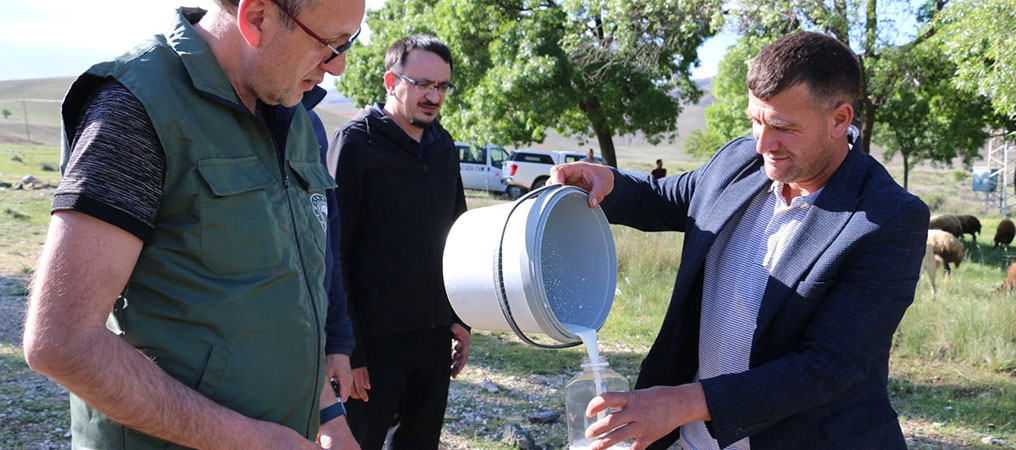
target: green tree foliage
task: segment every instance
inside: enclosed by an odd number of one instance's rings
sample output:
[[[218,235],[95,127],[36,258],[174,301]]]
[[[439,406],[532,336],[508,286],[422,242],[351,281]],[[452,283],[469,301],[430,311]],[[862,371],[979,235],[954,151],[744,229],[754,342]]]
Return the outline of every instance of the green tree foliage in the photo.
[[[696,129],[685,143],[685,152],[700,158],[710,158],[723,144],[735,138],[751,134],[751,124],[744,112],[748,103],[746,83],[746,75],[753,57],[773,39],[769,37],[760,37],[744,34],[735,45],[729,48],[718,65],[718,75],[712,79],[712,91],[715,99],[705,110],[707,128],[705,132]]]
[[[954,80],[957,86],[965,90],[987,96],[991,101],[995,113],[1010,122],[1016,121],[1016,7],[1012,0],[958,0],[949,5],[938,18],[939,32],[934,39],[940,44],[944,53],[957,68]],[[1009,132],[1016,132],[1010,125]]]
[[[716,132],[708,129],[704,131],[696,129],[691,131],[690,136],[686,139],[684,152],[696,158],[703,159],[708,159],[712,157],[719,148],[729,140],[720,135]]]
[[[909,172],[917,163],[926,160],[948,164],[958,156],[968,168],[989,135],[984,125],[992,116],[991,107],[987,98],[958,90],[952,85],[951,75],[956,69],[941,53],[939,47],[929,44],[888,52],[881,58],[879,72],[897,72],[892,78],[897,82],[879,109],[875,141],[884,148],[886,161],[891,160],[897,153],[902,156],[904,168],[904,188],[908,188]]]
[[[11,111],[5,108],[5,109],[2,110],[2,114],[5,120],[9,118],[12,114]]]
[[[892,95],[896,80],[885,79],[883,74],[878,76],[871,66],[876,66],[883,53],[900,47],[900,32],[897,28],[897,22],[907,17],[926,22],[941,10],[949,0],[930,0],[920,11],[912,8],[909,0],[774,0],[763,2],[741,0],[729,2],[729,23],[744,36],[738,44],[740,55],[728,57],[739,60],[745,57],[752,57],[767,43],[786,34],[799,31],[818,31],[832,35],[855,50],[862,70],[862,90],[855,106],[855,123],[861,127],[863,147],[868,151],[878,109],[885,97]],[[736,64],[720,65],[717,78],[737,81],[741,91],[716,92],[717,102],[721,105],[746,95],[745,78],[747,67]],[[934,29],[925,28],[924,32],[901,46],[913,46],[934,34]],[[725,136],[730,124],[713,125],[707,115],[708,131]],[[712,107],[712,114],[730,119],[732,112],[722,114],[715,111],[723,106]]]
[[[460,90],[447,100],[442,121],[456,138],[515,145],[543,141],[547,127],[567,135],[597,139],[606,163],[617,166],[612,136],[642,132],[654,143],[674,140],[682,102],[696,102],[702,94],[689,77],[698,46],[713,33],[719,21],[720,0],[601,0],[589,1],[567,0],[534,2],[521,0],[389,0],[382,9],[368,13],[367,22],[374,34],[367,46],[354,46],[349,55],[349,70],[338,82],[339,90],[361,104],[383,100],[383,50],[393,41],[412,32],[428,32],[447,42],[455,58],[453,77]]]

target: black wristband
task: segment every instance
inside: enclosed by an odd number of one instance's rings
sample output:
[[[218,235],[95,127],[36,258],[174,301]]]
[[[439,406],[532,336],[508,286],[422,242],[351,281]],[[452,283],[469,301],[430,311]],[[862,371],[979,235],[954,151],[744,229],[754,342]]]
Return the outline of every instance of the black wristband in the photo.
[[[337,403],[325,408],[320,411],[320,424],[323,424],[331,420],[346,414],[346,411],[342,402],[337,400]]]

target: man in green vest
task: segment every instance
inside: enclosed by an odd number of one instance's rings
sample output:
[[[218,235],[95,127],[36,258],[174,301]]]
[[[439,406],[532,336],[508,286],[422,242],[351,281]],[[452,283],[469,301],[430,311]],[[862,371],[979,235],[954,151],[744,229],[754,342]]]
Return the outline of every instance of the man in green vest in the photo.
[[[364,0],[220,0],[208,11],[181,7],[175,26],[113,61],[96,64],[74,82],[63,103],[63,179],[54,197],[52,219],[30,297],[23,347],[28,364],[70,390],[72,446],[83,449],[211,448],[238,449],[356,448],[334,393],[325,382],[324,325],[327,303],[324,287],[327,210],[324,192],[336,186],[320,162],[318,143],[301,97],[327,74],[340,75],[364,13]]]

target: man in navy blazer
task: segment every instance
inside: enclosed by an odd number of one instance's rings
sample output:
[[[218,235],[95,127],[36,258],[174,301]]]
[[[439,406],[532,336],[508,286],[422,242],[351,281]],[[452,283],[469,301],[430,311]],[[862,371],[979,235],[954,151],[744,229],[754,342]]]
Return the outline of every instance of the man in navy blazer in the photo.
[[[657,181],[627,176],[607,167],[576,163],[554,168],[550,182],[578,185],[590,191],[590,207],[600,204],[610,221],[648,231],[684,231],[683,253],[671,302],[656,341],[643,362],[636,389],[629,393],[608,393],[594,399],[586,410],[590,417],[609,407],[616,411],[591,425],[586,435],[600,437],[593,449],[601,449],[634,437],[634,449],[664,449],[680,437],[684,449],[815,449],[822,448],[905,449],[905,442],[887,392],[888,358],[894,332],[913,297],[926,242],[929,210],[918,198],[905,192],[848,134],[861,75],[852,51],[833,38],[817,33],[796,33],[775,42],[758,54],[748,73],[749,107],[753,138],[739,138],[725,145],[701,169]]]

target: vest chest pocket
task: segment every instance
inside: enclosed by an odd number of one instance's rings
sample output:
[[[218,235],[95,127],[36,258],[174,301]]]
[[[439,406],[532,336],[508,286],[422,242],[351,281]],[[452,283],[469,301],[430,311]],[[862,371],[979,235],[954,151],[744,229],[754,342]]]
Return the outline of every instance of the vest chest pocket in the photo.
[[[275,182],[255,156],[233,159],[209,159],[198,161],[198,172],[210,191],[200,193],[199,215],[200,222],[201,258],[205,265],[217,274],[238,274],[276,266],[280,262],[282,255],[278,220],[273,212],[285,205],[273,205],[267,188]]]
[[[289,165],[295,174],[301,189],[301,198],[305,199],[304,203],[296,208],[297,211],[302,211],[306,216],[319,250],[324,254],[327,243],[327,231],[329,208],[327,200],[326,191],[336,187],[335,181],[328,173],[322,164],[318,162],[289,161]]]

